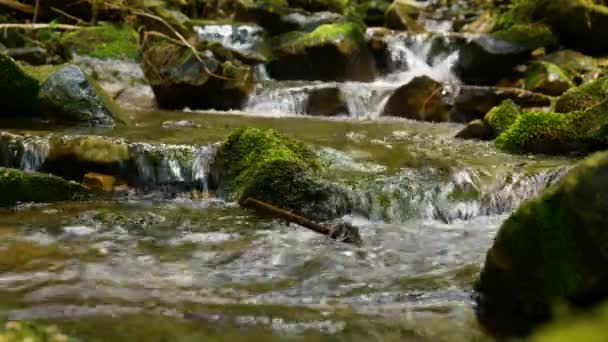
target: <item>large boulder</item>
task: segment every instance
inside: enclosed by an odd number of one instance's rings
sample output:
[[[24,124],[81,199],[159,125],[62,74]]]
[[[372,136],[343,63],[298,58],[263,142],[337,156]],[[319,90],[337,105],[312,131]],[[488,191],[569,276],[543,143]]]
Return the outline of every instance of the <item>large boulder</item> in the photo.
[[[284,80],[308,80],[341,81],[351,80],[358,81],[372,81],[376,75],[375,64],[372,55],[367,46],[363,30],[359,25],[351,22],[322,25],[312,32],[292,32],[279,37],[278,45],[275,51],[275,60],[269,64],[269,70],[272,77]]]
[[[464,81],[468,83],[492,84],[501,78],[510,74],[514,67],[527,61],[532,51],[538,48],[556,44],[554,36],[547,26],[535,24],[537,25],[518,25],[489,34],[480,35],[470,40],[459,52],[459,58],[452,70]]]
[[[170,109],[182,109],[186,107],[201,109],[216,109],[220,110],[235,109],[241,109],[253,87],[251,68],[235,58],[231,53],[220,50],[211,50],[211,46],[204,46],[202,51],[197,56],[188,48],[163,41],[150,41],[144,48],[144,57],[142,63],[142,67],[147,80],[153,90],[160,107]]]
[[[117,124],[127,124],[129,119],[97,83],[82,72],[80,68],[74,65],[66,65],[51,75],[42,86],[38,95],[39,108],[45,115],[59,122],[85,124],[93,126],[113,126]]]
[[[443,84],[432,79],[426,76],[420,76],[413,79],[408,83],[400,87],[389,97],[381,114],[384,116],[394,116],[408,118],[423,121],[444,122],[450,120],[450,107],[442,100],[442,94]]]
[[[608,253],[605,217],[608,213],[608,196],[605,185],[608,181],[608,153],[603,152],[590,157],[582,162],[557,185],[547,190],[542,196],[523,205],[502,225],[486,258],[485,264],[475,287],[478,294],[477,313],[481,323],[492,332],[501,335],[525,335],[541,323],[550,319],[555,305],[561,302],[575,306],[585,306],[595,304],[608,297]]]
[[[219,193],[229,200],[243,201],[250,196],[316,220],[329,220],[344,214],[350,209],[344,190],[337,186],[322,180],[318,174],[321,164],[315,153],[302,144],[272,130],[263,130],[252,128],[238,130],[231,135],[219,150],[211,167],[214,181],[218,185]]]
[[[1,117],[18,117],[26,115],[28,116],[32,114],[40,86],[39,82],[33,77],[29,75],[10,57],[0,53],[0,102],[3,105]]]
[[[70,200],[83,197],[87,195],[88,191],[78,183],[70,182],[58,177],[50,175],[0,167],[0,207],[11,206],[19,203],[38,202],[46,203],[51,202]]]

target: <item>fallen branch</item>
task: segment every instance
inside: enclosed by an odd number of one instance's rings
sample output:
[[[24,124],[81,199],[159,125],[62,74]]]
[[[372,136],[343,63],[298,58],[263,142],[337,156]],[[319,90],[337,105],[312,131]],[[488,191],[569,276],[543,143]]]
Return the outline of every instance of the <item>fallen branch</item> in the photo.
[[[265,211],[273,216],[304,227],[338,241],[358,245],[358,246],[362,244],[358,229],[355,227],[346,223],[341,223],[328,227],[321,225],[301,216],[295,214],[291,212],[253,198],[247,198],[242,203],[242,205],[253,209]]]
[[[34,30],[47,29],[70,30],[79,30],[84,28],[80,26],[69,25],[65,24],[45,24],[41,23],[39,24],[0,24],[0,29],[17,29]]]
[[[28,14],[34,14],[35,10],[33,6],[21,3],[15,0],[0,0],[0,5]]]

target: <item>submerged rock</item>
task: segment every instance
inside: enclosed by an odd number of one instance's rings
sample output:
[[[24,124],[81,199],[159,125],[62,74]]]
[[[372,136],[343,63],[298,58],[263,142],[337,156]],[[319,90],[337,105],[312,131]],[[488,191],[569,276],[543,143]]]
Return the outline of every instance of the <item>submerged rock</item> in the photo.
[[[505,30],[478,36],[467,43],[459,52],[459,59],[452,69],[466,83],[491,84],[511,73],[514,67],[527,61],[532,51],[540,47],[555,44],[555,40],[551,32],[545,25],[518,25]]]
[[[144,48],[144,56],[142,66],[146,78],[153,90],[160,107],[170,109],[182,109],[186,107],[198,109],[216,109],[221,110],[240,109],[245,102],[253,86],[251,81],[252,73],[250,66],[244,64],[229,53],[225,54],[221,51],[203,50],[198,57],[188,48],[161,41],[149,43],[150,45]]]
[[[25,115],[31,115],[35,105],[40,86],[38,81],[33,77],[29,75],[9,56],[0,53],[0,103],[2,103],[2,113],[1,117],[19,117]]]
[[[277,48],[275,50],[276,59],[269,64],[269,70],[272,77],[284,80],[307,80],[340,81],[352,80],[359,81],[372,81],[376,74],[375,63],[366,43],[363,30],[359,25],[351,22],[322,25],[312,32],[293,32],[280,36]]]
[[[112,126],[116,124],[126,124],[129,120],[123,112],[96,82],[84,74],[80,68],[74,65],[67,65],[58,70],[49,77],[40,90],[38,97],[40,109],[47,116],[61,122],[69,122],[99,126]]]
[[[229,200],[243,201],[249,196],[315,220],[323,221],[332,219],[347,213],[348,207],[345,194],[341,188],[320,179],[316,173],[320,167],[320,163],[316,155],[304,145],[272,130],[264,130],[250,128],[238,130],[231,135],[219,150],[212,166],[213,179],[217,184],[220,192]]]
[[[343,114],[348,114],[348,109],[343,95],[340,89],[336,87],[324,87],[320,88],[316,88],[311,90],[308,95],[306,110],[306,114],[317,116],[333,116]]]
[[[489,126],[482,120],[476,119],[478,120],[474,120],[467,124],[467,126],[457,133],[455,137],[462,139],[469,139],[488,140],[492,138],[493,132],[491,127]]]
[[[444,122],[450,120],[450,107],[443,101],[442,96],[443,84],[432,79],[426,76],[420,76],[415,78],[405,85],[398,88],[389,98],[381,114],[384,116],[392,116],[403,117],[423,121]]]
[[[606,245],[605,222],[607,208],[605,185],[608,181],[608,153],[600,153],[585,160],[556,186],[546,191],[542,196],[523,205],[501,227],[492,246],[487,255],[483,270],[475,287],[478,293],[477,314],[482,324],[491,331],[500,335],[525,335],[535,327],[551,318],[554,304],[561,301],[575,306],[595,304],[608,297],[608,271],[605,266],[608,261]]]
[[[88,191],[78,183],[67,181],[61,178],[55,176],[44,174],[0,167],[0,206],[11,206],[19,203],[38,202],[44,203],[76,199],[87,195]]]

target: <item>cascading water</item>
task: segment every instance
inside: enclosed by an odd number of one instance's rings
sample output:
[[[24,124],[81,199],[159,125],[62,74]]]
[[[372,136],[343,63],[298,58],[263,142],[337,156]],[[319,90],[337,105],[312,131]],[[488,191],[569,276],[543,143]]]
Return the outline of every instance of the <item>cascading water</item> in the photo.
[[[386,66],[386,74],[371,83],[353,82],[336,83],[332,82],[321,83],[317,82],[290,82],[268,81],[259,86],[249,100],[245,107],[245,111],[257,113],[306,114],[315,114],[309,112],[311,94],[320,89],[334,88],[339,90],[340,96],[336,100],[344,103],[345,111],[337,114],[349,116],[355,118],[377,118],[388,96],[397,88],[407,83],[417,76],[427,76],[439,82],[459,83],[457,78],[450,69],[457,60],[459,39],[441,35],[396,33],[386,35],[383,40],[387,47]],[[372,34],[369,28],[368,37]]]

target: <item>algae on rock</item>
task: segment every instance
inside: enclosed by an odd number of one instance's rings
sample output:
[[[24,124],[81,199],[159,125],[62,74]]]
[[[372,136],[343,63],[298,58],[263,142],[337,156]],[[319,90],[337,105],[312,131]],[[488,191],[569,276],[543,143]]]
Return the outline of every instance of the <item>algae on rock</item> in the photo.
[[[138,61],[140,57],[139,42],[139,38],[138,34],[133,28],[126,26],[108,25],[110,24],[97,27],[86,28],[65,34],[61,39],[60,43],[69,54],[83,55],[103,59],[113,59],[134,61]]]
[[[2,103],[2,117],[19,117],[25,115],[31,115],[35,105],[38,92],[40,88],[39,82],[25,71],[10,57],[0,53],[0,103]]]

